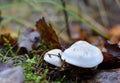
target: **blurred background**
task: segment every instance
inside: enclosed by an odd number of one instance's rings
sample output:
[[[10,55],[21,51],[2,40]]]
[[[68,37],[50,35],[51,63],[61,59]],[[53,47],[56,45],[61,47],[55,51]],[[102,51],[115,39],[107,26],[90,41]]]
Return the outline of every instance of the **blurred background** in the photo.
[[[119,26],[120,22],[120,0],[0,0],[0,9],[2,13],[1,15],[3,18],[3,20],[0,25],[0,33],[4,33],[8,32],[11,33],[12,36],[16,37],[19,35],[17,34],[19,31],[23,31],[27,28],[31,28],[35,29],[35,24],[41,17],[45,17],[46,21],[51,23],[53,25],[54,29],[58,35],[62,37],[66,34],[65,32],[67,32],[68,37],[70,33],[73,36],[72,34],[75,34],[75,38],[78,35],[76,34],[75,33],[79,33],[79,28],[86,28],[83,30],[88,30],[87,34],[88,33],[91,31],[95,31],[98,34],[106,38],[108,38],[109,34],[109,30],[115,26]],[[65,36],[64,36],[65,38],[63,39],[69,38]],[[81,34],[84,35],[84,32]]]

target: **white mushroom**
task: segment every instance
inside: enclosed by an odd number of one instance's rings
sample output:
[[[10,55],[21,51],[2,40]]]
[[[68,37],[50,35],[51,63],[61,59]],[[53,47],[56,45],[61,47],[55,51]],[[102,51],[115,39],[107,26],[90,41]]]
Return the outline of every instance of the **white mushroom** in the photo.
[[[40,33],[39,35],[38,31],[35,31],[31,32],[28,36],[28,37],[32,42],[39,41],[41,40]]]
[[[20,46],[18,47],[22,47],[27,48],[25,49],[29,52],[32,48],[33,43],[29,41],[25,40],[26,41],[23,41],[18,44]]]
[[[100,50],[98,50],[100,49],[92,45],[85,41],[78,41],[75,43],[70,47],[63,52],[61,56],[63,60],[64,60],[68,63],[79,67],[87,68],[91,68],[96,66],[102,62],[103,60],[103,56]]]
[[[41,38],[38,32],[36,31],[31,31],[31,29],[29,30],[24,31],[26,32],[22,32],[24,33],[20,35],[18,39],[18,45],[19,47],[23,47],[26,48],[26,49],[29,53],[30,51],[32,48],[32,47],[37,48],[40,44]]]
[[[62,65],[61,56],[62,51],[59,49],[55,49],[51,50],[46,53],[45,52],[44,59],[45,61],[55,66],[60,67]]]

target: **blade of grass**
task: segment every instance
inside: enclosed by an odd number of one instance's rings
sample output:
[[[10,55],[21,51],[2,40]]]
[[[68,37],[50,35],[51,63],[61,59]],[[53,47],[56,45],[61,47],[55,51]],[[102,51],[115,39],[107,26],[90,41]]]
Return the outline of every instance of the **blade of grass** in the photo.
[[[41,3],[49,3],[55,5],[56,7],[60,8],[62,11],[63,9],[67,11],[69,15],[73,16],[74,18],[78,19],[81,22],[88,26],[90,29],[94,30],[96,32],[107,39],[109,39],[109,36],[105,33],[103,31],[99,30],[97,27],[95,27],[86,21],[87,21],[78,15],[76,13],[72,11],[62,7],[62,5],[52,0],[36,0],[36,2],[41,2]],[[11,3],[6,5],[0,5],[0,8],[6,8],[6,7],[15,6],[16,5],[18,6],[18,5],[28,4],[29,2],[23,1],[23,2],[15,2],[15,3]],[[27,23],[26,21],[19,18],[19,19],[16,19],[16,18],[12,18],[15,19],[15,20],[23,23],[23,22],[26,22]],[[31,0],[30,0],[31,1]],[[20,19],[20,20],[19,19]]]
[[[20,23],[28,27],[33,27],[34,25],[35,24],[29,21],[29,23],[27,20],[20,18],[16,16],[13,16],[3,15],[3,18],[12,20],[16,20],[15,21]]]
[[[74,12],[70,10],[63,8],[61,4],[56,3],[55,1],[49,0],[41,0],[37,2],[48,3],[49,3],[54,5],[62,10],[65,9],[68,13],[70,15],[77,19],[81,22],[88,26],[88,27],[99,34],[107,39],[109,39],[109,36],[105,33],[96,27],[95,27],[89,23],[84,19],[78,15]]]
[[[21,5],[28,4],[24,1],[20,2],[17,2],[5,4],[1,4],[0,7],[0,9],[7,8],[8,7]]]
[[[66,7],[66,2],[63,0],[61,0],[62,5],[64,9],[63,10],[64,17],[66,26],[67,32],[69,39],[71,38],[70,30],[69,25],[69,19],[66,9],[65,11]]]

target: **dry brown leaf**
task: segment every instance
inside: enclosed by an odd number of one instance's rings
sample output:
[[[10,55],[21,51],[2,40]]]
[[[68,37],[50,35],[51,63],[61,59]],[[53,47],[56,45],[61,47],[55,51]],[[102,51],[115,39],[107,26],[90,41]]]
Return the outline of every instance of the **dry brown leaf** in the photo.
[[[79,25],[72,25],[70,26],[71,38],[74,40],[80,40],[81,33],[81,29]]]
[[[112,36],[120,36],[120,25],[116,25],[114,26],[110,29],[109,34]]]
[[[114,26],[110,29],[109,33],[111,37],[110,41],[114,44],[118,43],[119,41],[120,43],[120,25],[116,25]]]
[[[103,52],[104,59],[102,63],[99,65],[99,68],[105,69],[109,69],[120,68],[120,47],[116,44],[111,44],[111,42],[107,41],[106,41],[104,46],[106,50],[106,52]]]
[[[111,69],[120,68],[120,64],[119,60],[120,60],[118,57],[113,56],[113,55],[106,52],[103,52],[104,59],[102,63],[97,67],[100,69]]]
[[[119,60],[120,60],[120,46],[118,44],[113,44],[110,42],[109,41],[105,42],[105,45],[104,45],[106,49],[108,54],[108,53],[114,56],[114,57],[119,58]],[[120,62],[120,61],[119,61]]]
[[[87,31],[82,29],[84,28],[80,26],[82,25],[78,22],[76,21],[75,21],[71,23],[70,28],[71,39],[74,41],[81,40],[85,40],[87,33]]]
[[[5,40],[6,38],[8,42],[9,40],[9,43],[13,46],[18,42],[16,40],[12,38],[10,34],[2,34],[4,35],[0,35],[0,44],[3,45],[4,45],[5,42],[6,44],[6,40]]]
[[[91,36],[87,38],[87,41],[93,45],[97,46],[98,48],[102,50],[104,46],[104,41],[102,37],[98,36]]]
[[[52,24],[48,24],[46,23],[44,18],[43,18],[39,20],[38,20],[36,24],[36,27],[41,36],[45,43],[47,43],[49,45],[51,45],[49,46],[53,49],[54,48],[61,48],[61,45],[60,44],[57,36],[51,25]]]
[[[3,27],[1,28],[0,29],[0,35],[3,34],[8,34],[8,33],[12,35],[10,36],[17,38],[15,37],[19,37],[18,36],[17,32],[13,29],[8,27]]]

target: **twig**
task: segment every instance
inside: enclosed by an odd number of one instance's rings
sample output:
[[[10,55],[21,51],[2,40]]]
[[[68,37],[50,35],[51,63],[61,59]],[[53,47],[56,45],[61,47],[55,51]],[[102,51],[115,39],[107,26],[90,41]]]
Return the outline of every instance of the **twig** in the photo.
[[[61,0],[62,6],[64,7],[63,11],[65,19],[66,26],[69,39],[71,38],[70,29],[69,28],[68,15],[66,9],[65,11],[66,7],[65,0]]]

